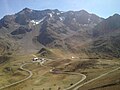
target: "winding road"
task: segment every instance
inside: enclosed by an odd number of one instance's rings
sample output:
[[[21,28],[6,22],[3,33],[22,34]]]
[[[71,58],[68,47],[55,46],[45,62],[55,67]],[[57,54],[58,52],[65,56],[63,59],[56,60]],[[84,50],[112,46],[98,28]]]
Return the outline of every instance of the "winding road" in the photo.
[[[70,90],[79,90],[79,88],[83,86],[96,80],[107,75],[116,71],[120,69],[120,67],[117,68],[112,70],[101,75],[97,77],[86,82],[80,85],[78,85],[73,89]]]
[[[86,79],[86,75],[82,74],[80,74],[82,77],[82,79],[76,83],[69,87],[64,90],[73,90],[73,88],[74,88],[78,85],[83,81]]]
[[[119,67],[115,69],[114,69],[99,76],[86,82],[82,84],[79,84],[86,79],[86,75],[77,73],[67,72],[62,72],[65,74],[78,74],[82,76],[82,79],[76,83],[69,87],[63,90],[79,90],[79,88],[83,86],[96,80],[109,74],[114,72],[115,71],[120,69],[120,67]],[[12,86],[23,82],[27,80],[33,76],[32,70],[31,72],[30,70],[23,68],[23,67],[28,64],[33,64],[31,63],[25,63],[21,65],[20,68],[22,70],[27,72],[28,74],[29,72],[29,76],[24,79],[21,80],[8,85],[6,85],[2,87],[0,87],[0,90],[7,88]],[[50,71],[50,72],[54,72],[52,68]],[[44,66],[42,63],[41,66]]]
[[[30,63],[25,63],[21,65],[20,68],[22,70],[27,72],[28,74],[29,72],[29,76],[24,79],[21,80],[8,85],[6,85],[2,87],[0,87],[0,90],[10,87],[14,85],[16,85],[25,81],[32,77],[33,74],[32,71],[29,70],[24,68],[23,67],[28,64],[32,64]]]
[[[76,83],[69,87],[63,90],[71,90],[81,83],[82,81],[86,79],[86,75],[79,73],[67,72],[60,72],[60,74],[74,74],[82,76],[82,79]],[[54,73],[53,69],[51,69],[50,72],[53,73]],[[58,74],[58,73],[57,72],[57,74]]]

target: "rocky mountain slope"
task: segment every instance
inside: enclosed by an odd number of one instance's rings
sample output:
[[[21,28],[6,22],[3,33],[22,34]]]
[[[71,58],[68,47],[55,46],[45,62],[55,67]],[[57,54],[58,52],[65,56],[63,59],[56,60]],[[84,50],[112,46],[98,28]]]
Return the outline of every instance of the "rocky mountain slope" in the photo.
[[[104,20],[96,26],[95,27],[93,30],[93,34],[94,42],[93,40],[91,47],[92,45],[91,51],[96,53],[98,54],[99,52],[99,56],[103,57],[101,56],[110,57],[114,57],[119,58],[120,56],[120,15],[116,14],[112,15],[114,16],[111,16],[108,18]]]
[[[119,57],[119,53],[120,45],[119,47],[120,25],[120,15],[116,14],[106,19],[104,19],[94,14],[91,14],[84,10],[76,11],[69,11],[65,12],[57,10],[58,9],[52,10],[48,9],[39,11],[40,10],[34,10],[27,8],[26,8],[13,15],[8,15],[3,17],[0,21],[0,37],[9,39],[9,41],[11,41],[15,42],[18,47],[18,50],[22,52],[37,52],[43,47],[53,48],[57,48],[76,53],[84,53],[88,55],[94,54],[99,57],[103,57],[101,56],[108,57],[110,56],[115,57]]]

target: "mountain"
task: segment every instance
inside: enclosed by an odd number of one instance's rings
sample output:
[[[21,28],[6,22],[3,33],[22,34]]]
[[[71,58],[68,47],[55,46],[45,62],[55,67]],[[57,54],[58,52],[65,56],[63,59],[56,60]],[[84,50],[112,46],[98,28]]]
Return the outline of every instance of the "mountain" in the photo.
[[[54,48],[61,49],[65,51],[69,51],[73,53],[84,53],[90,57],[95,55],[98,57],[111,57],[109,56],[115,57],[119,57],[119,50],[120,22],[120,15],[116,14],[106,19],[100,17],[94,14],[91,14],[84,10],[76,11],[68,11],[64,12],[57,9],[52,10],[48,9],[39,11],[40,10],[33,10],[28,8],[24,8],[24,9],[17,13],[13,15],[7,15],[3,17],[0,21],[0,37],[5,39],[9,39],[10,43],[16,43],[16,46],[18,50],[18,52],[25,53],[39,52],[42,48]]]
[[[101,57],[114,57],[119,58],[120,56],[120,15],[116,14],[112,15],[114,16],[111,16],[108,18],[104,20],[97,25],[95,27],[93,30],[93,37],[95,38],[94,41],[93,41],[91,46],[93,47],[89,48],[92,50],[89,50],[96,53]]]
[[[104,35],[109,33],[109,34],[113,33],[112,34],[116,32],[119,32],[120,26],[120,15],[118,14],[113,14],[115,15],[111,16],[108,18],[102,21],[102,22],[95,26],[93,33],[94,36],[97,37],[101,35]]]
[[[66,48],[65,42],[67,41],[71,41],[69,39],[69,37],[75,37],[79,35],[79,34],[83,36],[81,33],[85,33],[84,35],[85,37],[85,35],[89,37],[88,32],[90,32],[89,29],[91,29],[103,19],[94,14],[90,14],[86,11],[85,10],[77,11],[72,11],[64,12],[57,10],[58,9],[52,10],[48,9],[40,11],[36,10],[32,10],[28,8],[24,8],[23,10],[13,15],[8,15],[3,17],[0,21],[0,30],[1,36],[5,37],[3,38],[8,38],[8,34],[10,39],[17,41],[18,45],[20,45],[24,50],[24,48],[33,49],[39,49],[43,44],[43,46],[54,47]],[[27,44],[26,42],[27,40]],[[37,46],[36,44],[37,42]]]

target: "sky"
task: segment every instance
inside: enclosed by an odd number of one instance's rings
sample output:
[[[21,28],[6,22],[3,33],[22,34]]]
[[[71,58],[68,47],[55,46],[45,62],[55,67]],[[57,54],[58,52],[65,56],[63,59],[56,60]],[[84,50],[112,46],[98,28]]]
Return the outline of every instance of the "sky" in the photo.
[[[120,0],[0,0],[0,18],[1,18],[6,15],[10,15],[18,12],[24,8],[26,7],[32,9],[36,10],[53,9],[59,9],[61,11],[67,11],[71,10],[76,11],[83,10],[83,9],[89,12],[89,13],[93,13],[101,17],[106,18],[110,16],[111,16],[116,13],[120,14]]]

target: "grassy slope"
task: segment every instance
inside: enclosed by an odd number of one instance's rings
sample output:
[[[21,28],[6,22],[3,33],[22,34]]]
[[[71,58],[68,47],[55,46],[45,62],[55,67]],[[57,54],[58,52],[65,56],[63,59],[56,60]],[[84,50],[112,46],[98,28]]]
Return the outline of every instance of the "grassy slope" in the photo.
[[[37,65],[39,64],[32,65],[25,67],[33,71],[34,75],[33,76],[30,80],[24,82],[24,83],[17,85],[14,87],[9,88],[8,90],[18,90],[18,87],[21,90],[28,90],[26,89],[30,90],[32,87],[39,90],[39,88],[44,87],[42,88],[46,87],[47,84],[49,86],[47,87],[48,89],[51,85],[51,78],[55,77],[55,82],[56,82],[58,86],[59,83],[62,87],[66,87],[67,84],[67,87],[70,83],[72,81],[76,82],[76,81],[81,78],[78,75],[78,79],[77,77],[72,79],[73,80],[69,81],[71,78],[71,76],[68,77],[68,75],[63,76],[57,75],[52,75],[48,73],[51,67],[51,66],[48,65],[48,68],[43,67],[39,66]],[[100,75],[101,74],[111,69],[113,69],[111,68],[117,65],[113,63],[117,61],[114,60],[112,61],[106,60],[102,60],[100,61],[104,64],[100,64],[100,66],[97,62],[95,65],[95,67],[91,67],[91,66],[92,65],[88,66],[92,68],[84,68],[86,69],[79,67],[80,68],[75,68],[77,72],[83,73],[87,73],[86,74],[88,78],[85,80],[89,80]],[[31,54],[27,55],[18,55],[14,56],[14,58],[10,64],[10,66],[14,67],[15,71],[17,71],[17,68],[23,63],[29,61],[33,58],[33,55]],[[70,57],[74,56],[76,55],[71,53],[65,52],[60,51],[62,50],[52,49],[49,51],[54,52],[55,55],[60,57],[63,58],[72,58]],[[70,62],[64,62],[64,60],[61,60],[57,58],[54,60],[58,60],[57,64],[55,63],[53,63],[53,68],[56,64],[57,65],[56,67],[58,68],[65,67],[66,64],[67,66]],[[82,59],[76,58],[78,59],[73,59],[71,62],[72,63],[74,64],[71,64],[71,67],[76,67],[76,63],[75,65],[74,62],[82,63],[81,62]],[[18,80],[25,77],[27,75],[25,72],[20,72],[20,75],[14,77],[18,78],[15,80]],[[66,82],[68,83],[65,85],[63,85],[64,82],[60,83],[62,82],[58,80],[59,76],[61,78],[66,78],[65,81]],[[52,88],[56,88],[54,86],[54,82],[52,82]],[[41,86],[41,80],[43,80],[44,82]],[[8,80],[9,78],[10,77],[11,77],[9,74]],[[6,66],[8,66],[7,63]],[[6,79],[7,78],[3,79],[6,80]],[[78,56],[77,54],[76,57]],[[53,55],[52,57],[54,57]],[[24,74],[25,76],[23,76]],[[46,77],[44,77],[45,75]],[[45,80],[43,79],[45,78]],[[50,82],[47,82],[48,81]]]
[[[90,83],[80,88],[79,90],[119,90],[120,88],[120,78],[119,74],[120,76],[120,72],[118,69],[118,71],[110,74],[97,80]]]

